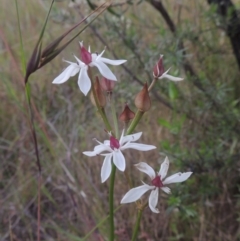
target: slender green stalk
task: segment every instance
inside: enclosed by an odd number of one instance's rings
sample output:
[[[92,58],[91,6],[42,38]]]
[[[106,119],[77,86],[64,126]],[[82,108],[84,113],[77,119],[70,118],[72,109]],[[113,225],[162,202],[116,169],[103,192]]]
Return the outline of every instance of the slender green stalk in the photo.
[[[114,241],[115,232],[114,221],[114,185],[115,179],[116,167],[113,162],[112,165],[112,169],[110,182],[109,191],[109,216],[110,214],[109,223],[110,224],[109,239],[110,241]],[[114,123],[115,135],[116,138],[119,138],[118,122],[116,112],[115,106],[114,102],[112,98],[110,98],[110,103],[113,120]]]
[[[110,226],[109,237],[109,241],[114,241],[115,234],[114,221],[114,185],[115,179],[116,167],[112,162],[112,170],[110,179],[109,194],[109,222]]]
[[[132,237],[131,241],[135,241],[136,240],[139,228],[140,222],[142,215],[143,210],[141,209],[139,210],[138,211],[137,220],[136,221]]]
[[[145,112],[143,112],[139,110],[138,110],[135,116],[128,129],[126,135],[127,133],[127,135],[132,133],[142,117],[144,113]]]
[[[20,25],[20,20],[19,16],[18,5],[17,0],[15,0],[16,9],[18,22],[19,38],[20,38],[21,54],[21,62],[23,71],[26,71],[26,58],[25,58],[23,45],[22,36]]]
[[[116,113],[115,104],[113,99],[111,97],[110,99],[110,103],[112,115],[114,124],[115,135],[118,139],[119,137],[119,132],[118,125],[118,121]]]
[[[107,129],[108,131],[112,131],[112,128],[109,122],[105,112],[104,108],[101,108],[101,106],[99,112]]]

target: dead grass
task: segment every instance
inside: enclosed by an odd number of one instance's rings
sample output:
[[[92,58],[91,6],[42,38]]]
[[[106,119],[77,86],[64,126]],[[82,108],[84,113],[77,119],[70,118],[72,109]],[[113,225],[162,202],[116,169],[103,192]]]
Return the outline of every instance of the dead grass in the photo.
[[[73,241],[79,241],[108,214],[108,183],[100,184],[100,170],[102,163],[102,157],[88,158],[82,155],[82,151],[91,150],[95,144],[93,137],[102,140],[106,138],[106,134],[100,121],[88,98],[84,97],[80,92],[74,79],[63,85],[51,85],[52,79],[65,67],[60,58],[70,59],[78,49],[73,43],[57,58],[47,66],[37,72],[30,78],[32,95],[40,154],[43,171],[42,175],[41,226],[41,234],[42,240]],[[29,129],[28,116],[23,85],[23,73],[20,64],[20,47],[17,29],[17,22],[14,4],[6,0],[2,0],[0,12],[1,20],[0,31],[0,71],[1,75],[0,96],[1,101],[0,108],[0,235],[0,241],[36,241],[37,221],[37,171],[34,147]],[[154,215],[146,208],[140,229],[139,240],[237,240],[238,228],[233,220],[238,217],[236,212],[237,202],[232,199],[232,193],[226,188],[228,184],[222,182],[218,185],[223,191],[221,196],[217,195],[208,203],[203,203],[198,197],[193,204],[196,214],[191,218],[184,218],[181,212],[181,206],[169,212],[165,212],[168,207],[167,197],[162,195],[160,205],[161,215]],[[18,1],[19,6],[22,32],[24,43],[25,55],[29,56],[38,37],[46,12],[39,1]],[[172,118],[172,112],[160,103],[153,100],[152,110],[146,115],[136,131],[144,131],[142,142],[152,144],[160,147],[160,140],[167,139],[173,142],[175,137],[164,128],[159,126],[156,122],[160,117],[168,120]],[[132,228],[135,218],[135,211],[134,204],[123,206],[116,214],[117,235],[121,241],[130,240]],[[164,155],[160,150],[160,156],[157,150],[144,153],[126,151],[127,165],[136,185],[140,184],[139,175],[133,171],[132,164],[142,161],[146,161],[154,166],[159,166]],[[119,89],[121,97],[117,106],[119,114],[126,99],[134,109],[132,95],[128,93],[128,89],[138,91],[141,87],[130,81],[126,90]],[[117,207],[121,198],[128,189],[123,173],[117,172],[115,206]],[[50,23],[46,36],[46,42],[61,34],[68,25],[58,24],[56,19]],[[95,230],[88,240],[107,240],[108,224],[105,223]],[[92,33],[88,29],[82,37],[85,41],[89,40],[90,44],[96,43],[92,37]],[[196,192],[202,177],[198,174],[196,178],[195,190],[190,190],[190,193]],[[53,12],[57,13],[67,3],[61,3]],[[124,76],[123,72],[118,69],[118,76]],[[98,42],[97,46],[100,50],[104,47]],[[120,46],[115,46],[120,53]],[[74,10],[68,10],[72,15]],[[145,39],[151,38],[148,34]]]

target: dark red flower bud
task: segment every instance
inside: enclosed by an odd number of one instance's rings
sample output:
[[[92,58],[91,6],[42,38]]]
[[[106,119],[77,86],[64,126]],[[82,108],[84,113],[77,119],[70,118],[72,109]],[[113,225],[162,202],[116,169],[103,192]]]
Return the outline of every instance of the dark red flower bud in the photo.
[[[155,65],[153,69],[153,75],[156,79],[157,78],[161,77],[164,72],[163,57],[163,55],[160,55],[160,57],[158,61]]]
[[[151,106],[151,102],[148,90],[148,86],[146,82],[145,85],[144,85],[142,90],[138,93],[135,99],[135,105],[140,111],[145,112],[149,110]]]
[[[112,150],[117,149],[119,149],[120,145],[119,140],[118,140],[112,136],[110,136],[110,146]]]
[[[107,92],[112,92],[112,89],[113,91],[115,85],[115,81],[107,79],[108,78],[102,77],[101,82],[100,80],[100,84],[103,90]]]
[[[83,45],[81,41],[80,46],[80,50],[81,60],[87,65],[91,63],[92,61],[92,56],[90,52],[88,51],[87,50]]]
[[[125,107],[122,113],[120,114],[119,119],[120,120],[126,123],[130,121],[130,120],[134,118],[135,114],[134,112],[129,109],[131,108],[129,108],[127,103],[126,102]]]
[[[96,96],[100,107],[105,107],[106,103],[106,98],[104,94],[100,85],[98,77],[96,77],[96,80],[93,86],[93,87],[95,90]],[[95,100],[92,92],[91,91],[91,95],[90,97],[93,104],[94,105],[96,106]]]

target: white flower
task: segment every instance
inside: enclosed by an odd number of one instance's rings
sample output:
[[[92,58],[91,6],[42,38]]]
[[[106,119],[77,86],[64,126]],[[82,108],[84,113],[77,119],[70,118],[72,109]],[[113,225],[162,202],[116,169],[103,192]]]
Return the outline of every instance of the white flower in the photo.
[[[62,73],[53,80],[53,84],[61,84],[67,81],[69,78],[75,76],[79,71],[78,84],[78,85],[80,89],[83,93],[86,96],[91,88],[91,81],[88,75],[88,67],[97,67],[100,72],[104,77],[113,81],[117,81],[116,77],[108,67],[106,64],[117,65],[123,64],[127,60],[113,60],[105,58],[102,57],[103,53],[104,53],[105,49],[103,50],[101,54],[91,53],[89,47],[89,52],[83,45],[81,41],[80,44],[81,48],[80,50],[81,56],[81,60],[74,56],[76,58],[77,62],[78,63],[76,63],[71,62],[63,60],[66,62],[70,64]]]
[[[155,146],[136,143],[132,143],[138,140],[141,136],[142,132],[125,136],[124,137],[124,132],[123,130],[120,140],[118,140],[109,133],[110,135],[110,140],[106,140],[102,143],[98,141],[99,145],[95,146],[94,151],[87,151],[82,153],[86,155],[92,157],[92,156],[96,156],[102,153],[101,155],[106,157],[105,158],[101,169],[101,181],[104,182],[107,180],[111,173],[112,163],[112,159],[114,164],[120,171],[124,171],[126,166],[125,159],[122,153],[123,150],[128,149],[134,149],[142,151],[146,151],[151,150],[156,148]],[[104,152],[110,152],[108,153],[103,153]]]
[[[154,78],[156,78],[161,79],[166,78],[172,81],[179,81],[183,80],[183,78],[177,77],[172,76],[167,73],[169,72],[170,68],[168,70],[164,72],[163,57],[163,55],[160,55],[160,57],[158,61],[155,65],[153,70],[153,74]]]
[[[144,183],[143,182],[144,185],[134,188],[128,191],[124,196],[121,201],[121,204],[134,202],[139,199],[140,199],[143,194],[150,190],[151,190],[151,192],[148,203],[151,210],[155,213],[159,213],[159,211],[156,207],[158,201],[158,197],[159,189],[160,189],[169,194],[170,192],[170,188],[166,187],[165,185],[173,183],[177,183],[182,182],[188,179],[192,173],[193,172],[188,172],[182,173],[180,172],[170,176],[165,179],[169,166],[169,161],[167,156],[164,161],[161,165],[160,171],[156,174],[152,167],[151,167],[146,163],[142,162],[138,164],[135,165],[139,170],[147,174],[151,179],[151,184],[153,185],[148,185]]]

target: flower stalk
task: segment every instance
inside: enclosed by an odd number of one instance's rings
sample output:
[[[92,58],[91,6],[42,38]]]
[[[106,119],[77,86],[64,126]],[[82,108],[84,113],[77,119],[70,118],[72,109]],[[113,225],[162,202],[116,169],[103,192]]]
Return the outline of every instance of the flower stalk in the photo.
[[[137,220],[136,220],[133,233],[131,241],[135,241],[137,237],[139,229],[139,227],[142,216],[143,209],[139,209],[138,212],[137,216]]]
[[[144,113],[145,112],[143,112],[139,110],[136,112],[136,114],[128,129],[127,130],[126,134],[131,134],[134,130],[138,124],[142,117]]]
[[[109,222],[110,226],[109,239],[110,241],[114,241],[115,233],[114,216],[114,185],[115,179],[116,167],[113,162],[112,165],[112,170],[110,179],[109,194]]]

